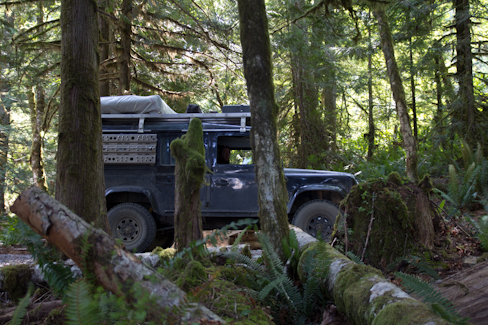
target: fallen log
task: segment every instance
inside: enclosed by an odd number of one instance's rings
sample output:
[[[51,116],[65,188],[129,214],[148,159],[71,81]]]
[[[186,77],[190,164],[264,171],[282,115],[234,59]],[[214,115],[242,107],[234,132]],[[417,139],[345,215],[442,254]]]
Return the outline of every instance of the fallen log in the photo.
[[[23,192],[16,200],[10,209],[13,212],[33,229],[75,262],[78,267],[88,274],[92,275],[97,283],[118,296],[123,297],[130,304],[137,301],[137,297],[133,293],[133,285],[137,284],[146,294],[150,296],[155,308],[147,310],[149,317],[154,320],[160,320],[163,314],[167,317],[176,318],[182,321],[198,321],[206,319],[223,323],[222,319],[200,304],[191,304],[187,302],[185,293],[163,276],[144,264],[136,257],[117,244],[113,238],[100,229],[94,228],[46,193],[36,187],[31,187]],[[174,311],[183,309],[185,314],[181,315]]]
[[[313,276],[319,277],[321,293],[329,299],[333,300],[339,311],[345,315],[355,324],[379,324],[383,325],[390,324],[394,325],[399,324],[450,324],[434,313],[428,306],[412,297],[395,285],[384,278],[379,270],[369,266],[356,264],[328,244],[320,242],[300,229],[294,227],[297,237],[301,254],[298,273],[304,283],[308,276],[304,263],[316,258],[317,254],[327,254],[330,260],[330,264],[318,266],[324,269],[315,269]]]

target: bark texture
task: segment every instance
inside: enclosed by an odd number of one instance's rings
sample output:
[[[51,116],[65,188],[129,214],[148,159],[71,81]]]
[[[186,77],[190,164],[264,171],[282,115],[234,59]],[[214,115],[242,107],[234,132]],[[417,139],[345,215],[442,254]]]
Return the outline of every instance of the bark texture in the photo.
[[[269,236],[271,242],[276,249],[281,247],[281,239],[288,235],[289,230],[286,209],[287,194],[277,139],[277,113],[278,109],[275,100],[272,72],[271,52],[266,13],[264,0],[239,0],[238,5],[240,25],[240,36],[243,52],[243,62],[249,100],[250,100],[252,129],[251,134],[251,143],[253,151],[253,159],[258,189],[259,216],[261,229]]]
[[[5,213],[5,200],[6,178],[6,171],[8,159],[8,147],[9,133],[8,129],[10,125],[10,106],[4,103],[4,96],[0,94],[0,127],[1,125],[0,134],[0,214]],[[0,90],[4,90],[8,87],[0,81]]]
[[[103,171],[102,142],[102,128],[101,121],[99,79],[98,26],[96,10],[96,2],[88,0],[67,0],[62,2],[61,15],[62,41],[61,76],[61,106],[59,112],[59,126],[57,162],[56,199],[68,207],[74,212],[88,222],[108,232],[109,230],[104,193],[105,189]]]
[[[418,163],[417,148],[416,141],[412,134],[406,102],[404,88],[395,57],[392,35],[385,10],[383,6],[377,6],[373,11],[375,17],[377,21],[381,40],[381,45],[384,55],[393,96],[396,106],[397,113],[400,124],[400,128],[403,139],[403,144],[406,154],[406,173],[409,179],[416,182],[418,179],[418,172],[417,167]]]
[[[32,142],[30,156],[30,162],[34,184],[43,190],[48,191],[47,186],[44,168],[43,153],[43,140],[42,135],[45,111],[45,97],[43,88],[40,86],[36,86],[36,97],[32,90],[27,93],[30,111],[30,116],[32,135]]]
[[[104,14],[99,14],[98,17],[100,32],[99,37],[100,59],[100,67],[99,71],[100,75],[100,96],[110,96],[110,79],[107,77],[109,73],[108,65],[110,49],[110,30],[108,18]],[[106,12],[107,5],[107,1],[99,0],[98,3],[99,9]]]
[[[130,62],[132,26],[131,24],[132,14],[132,0],[123,0],[122,6],[121,31],[121,37],[120,41],[121,49],[121,53],[119,59],[119,95],[124,95],[130,92]]]
[[[195,118],[191,120],[187,134],[180,139],[173,140],[170,146],[172,156],[176,159],[175,170],[175,211],[174,215],[175,235],[175,245],[180,252],[184,247],[189,247],[191,242],[203,238],[201,212],[200,189],[204,182],[206,169],[205,160],[205,151],[203,141],[203,133],[201,120]]]
[[[470,4],[469,0],[454,0],[453,3],[455,11],[456,45],[456,76],[458,80],[459,90],[459,98],[461,102],[455,108],[457,117],[462,123],[461,136],[465,138],[473,148],[476,144],[476,134],[475,121],[476,113],[473,83],[473,55],[471,49],[471,34],[470,27],[471,23],[470,16]]]
[[[203,306],[190,304],[185,301],[185,293],[175,285],[151,268],[142,263],[139,259],[116,244],[114,239],[101,230],[93,227],[64,206],[36,187],[31,187],[23,192],[12,205],[11,209],[20,219],[26,223],[36,232],[45,238],[75,262],[81,269],[93,274],[97,283],[113,293],[127,300],[129,304],[136,302],[138,298],[133,295],[131,289],[135,283],[146,293],[153,297],[154,305],[148,307],[148,313],[153,320],[159,319],[163,313],[167,316],[176,309],[168,309],[173,306],[184,306],[186,315],[173,315],[179,319],[185,321],[194,321],[205,318],[212,320],[222,321],[215,315]],[[93,244],[87,252],[83,244],[84,239]],[[185,308],[191,305],[194,309],[190,311]]]
[[[327,244],[318,242],[317,240],[300,229],[295,228],[301,253],[299,265],[299,276],[304,283],[309,275],[304,271],[309,268],[303,267],[307,260],[314,259],[317,254],[327,254],[331,263],[323,266],[321,270],[314,269],[314,276],[321,278],[320,289],[327,299],[332,299],[340,312],[344,313],[353,324],[450,324],[439,317],[425,304],[416,300],[383,277],[381,271],[369,266],[356,264]]]

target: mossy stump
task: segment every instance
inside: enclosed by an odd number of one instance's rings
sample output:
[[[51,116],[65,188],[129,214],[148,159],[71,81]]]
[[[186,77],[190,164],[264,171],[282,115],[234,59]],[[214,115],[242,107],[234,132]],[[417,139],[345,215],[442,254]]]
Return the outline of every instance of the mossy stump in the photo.
[[[418,185],[400,177],[397,173],[392,173],[385,179],[378,179],[360,184],[354,187],[342,203],[346,213],[346,220],[336,220],[335,235],[343,238],[346,249],[361,257],[365,251],[364,257],[369,264],[384,270],[388,265],[399,257],[407,256],[423,250],[432,248],[434,239],[434,220],[438,218],[436,211],[431,204],[428,193],[431,189],[430,182],[427,175]],[[343,231],[336,231],[345,225],[348,230],[347,237]]]
[[[200,201],[200,189],[204,183],[206,170],[205,159],[205,150],[203,142],[203,137],[202,122],[197,117],[191,120],[187,133],[180,139],[176,139],[172,141],[170,146],[171,154],[176,159],[175,172],[175,212],[174,216],[175,234],[175,245],[179,252],[184,248],[190,246],[191,241],[202,239],[203,235],[202,230],[202,225]]]

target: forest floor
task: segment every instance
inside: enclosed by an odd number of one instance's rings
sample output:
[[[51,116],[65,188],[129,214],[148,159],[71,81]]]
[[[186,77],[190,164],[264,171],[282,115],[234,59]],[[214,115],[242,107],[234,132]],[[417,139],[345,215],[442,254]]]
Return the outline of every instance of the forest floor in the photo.
[[[488,316],[483,314],[484,306],[488,305],[488,294],[484,288],[488,288],[488,262],[482,262],[487,259],[483,254],[479,241],[476,237],[474,227],[464,219],[452,219],[443,221],[441,228],[435,235],[435,248],[424,252],[420,258],[428,263],[439,275],[440,279],[436,283],[439,290],[454,303],[457,309],[463,317],[470,317],[473,324],[486,324],[485,320]],[[29,252],[25,247],[16,246],[0,247],[0,266],[14,264],[20,264],[32,262]],[[334,305],[326,305],[318,316],[315,324],[328,325],[349,324],[344,316],[337,312]],[[401,281],[393,276],[392,271],[401,271],[411,273],[417,272],[412,265],[399,263],[394,270],[385,268],[381,271],[394,283],[401,286]],[[469,213],[476,221],[488,212],[480,209]],[[217,246],[224,246],[229,245],[227,236],[217,238]],[[424,274],[417,274],[427,280],[432,280]],[[6,308],[8,304],[3,304],[2,308]],[[205,232],[206,236],[212,232]],[[0,305],[6,301],[0,301]]]

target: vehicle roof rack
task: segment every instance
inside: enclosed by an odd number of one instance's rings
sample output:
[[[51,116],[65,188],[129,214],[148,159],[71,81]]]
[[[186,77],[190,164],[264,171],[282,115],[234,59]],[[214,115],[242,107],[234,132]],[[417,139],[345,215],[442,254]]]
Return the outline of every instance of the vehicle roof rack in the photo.
[[[144,133],[144,126],[146,122],[159,123],[189,123],[192,118],[199,118],[204,123],[208,123],[230,125],[240,126],[240,132],[245,132],[251,124],[251,112],[235,112],[233,113],[192,113],[170,114],[101,114],[102,122],[109,122],[113,124],[120,124],[120,125],[137,122],[138,124],[138,133]]]

